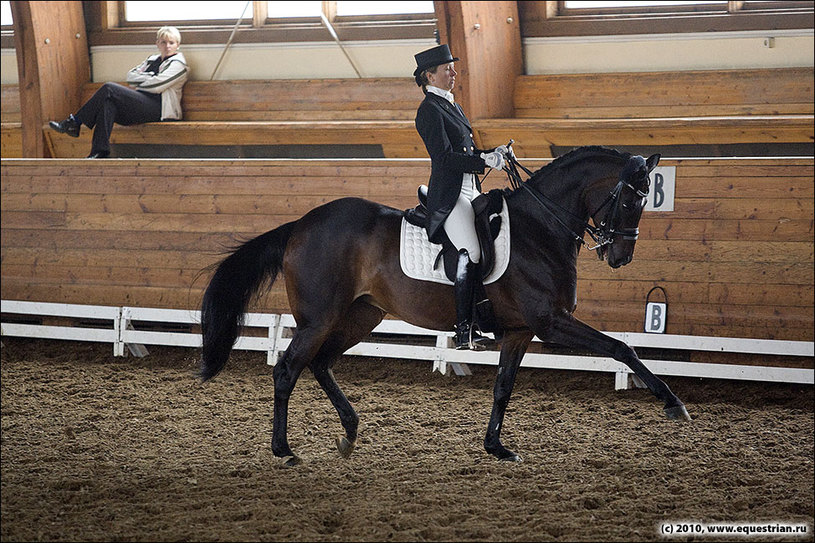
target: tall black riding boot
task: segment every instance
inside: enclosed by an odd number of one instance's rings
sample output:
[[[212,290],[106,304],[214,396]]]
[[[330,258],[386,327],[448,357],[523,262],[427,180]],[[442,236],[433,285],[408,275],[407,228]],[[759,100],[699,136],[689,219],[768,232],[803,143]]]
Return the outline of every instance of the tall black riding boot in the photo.
[[[470,261],[468,252],[464,249],[460,249],[458,257],[456,279],[454,288],[456,303],[456,316],[455,337],[456,349],[484,350],[487,344],[491,344],[492,340],[479,334],[472,324],[473,312],[473,298],[476,282],[481,280],[477,273],[476,266]]]

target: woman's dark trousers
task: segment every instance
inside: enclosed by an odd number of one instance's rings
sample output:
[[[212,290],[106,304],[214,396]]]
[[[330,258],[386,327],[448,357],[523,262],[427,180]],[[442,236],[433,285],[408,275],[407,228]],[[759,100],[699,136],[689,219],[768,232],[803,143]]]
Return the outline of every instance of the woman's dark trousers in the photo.
[[[80,109],[75,115],[76,120],[94,130],[92,141],[91,155],[100,154],[107,156],[110,152],[110,137],[114,123],[125,125],[139,124],[147,122],[161,121],[161,95],[148,93],[134,90],[116,83],[108,82],[98,89],[94,94]]]

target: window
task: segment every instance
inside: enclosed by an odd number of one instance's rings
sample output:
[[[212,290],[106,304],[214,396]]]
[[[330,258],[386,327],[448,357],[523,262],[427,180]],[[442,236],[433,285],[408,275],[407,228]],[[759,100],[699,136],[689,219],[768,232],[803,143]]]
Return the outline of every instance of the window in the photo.
[[[10,31],[13,24],[12,14],[10,5],[10,1],[2,1],[0,4],[0,25],[5,30],[7,26]]]
[[[322,11],[322,6],[323,2],[319,1],[266,1],[268,17],[271,18],[319,17]]]
[[[718,10],[727,11],[728,1],[653,1],[566,1],[560,2],[559,13],[563,15],[574,15],[591,13],[598,14],[628,14],[637,13],[641,14],[673,12],[708,11]]]
[[[432,1],[386,1],[382,2],[362,1],[336,1],[336,16],[384,15],[403,14],[434,14],[434,6]]]
[[[568,1],[561,0],[542,2],[518,2],[523,37],[546,37],[638,34],[670,34],[694,32],[716,32],[795,29],[812,29],[814,1],[653,1]]]
[[[277,1],[255,2],[245,0],[227,1],[200,1],[195,3],[195,9],[191,10],[188,2],[146,1],[122,1],[121,18],[123,24],[140,22],[223,21],[236,21],[243,13],[243,18],[252,18],[254,4],[266,12],[268,19],[319,18],[321,13],[333,20],[332,13],[338,17],[413,14],[434,14],[433,1],[336,1],[332,2],[312,1]]]
[[[195,3],[195,9],[190,9],[188,2],[149,1],[124,1],[123,19],[128,22],[165,21],[189,21],[236,20],[241,16],[252,18],[252,4],[245,0],[229,1],[201,1]]]
[[[419,39],[434,39],[436,20],[433,1],[268,1],[256,0],[176,2],[130,1],[87,2],[86,17],[89,28],[90,46],[134,44],[144,43],[150,39],[149,32],[164,24],[176,26],[181,30],[185,43],[223,43],[227,41],[239,17],[241,21],[240,31],[235,35],[235,43],[256,43],[328,41],[332,39],[324,25],[321,14],[330,22],[340,39],[344,41],[366,40]]]
[[[750,1],[734,2],[709,0],[693,1],[669,0],[670,1],[644,0],[642,1],[564,1],[558,2],[558,14],[563,16],[592,14],[599,15],[614,15],[637,14],[641,15],[656,14],[682,14],[710,12],[729,13],[752,11],[791,11],[812,10],[814,2],[806,1]]]

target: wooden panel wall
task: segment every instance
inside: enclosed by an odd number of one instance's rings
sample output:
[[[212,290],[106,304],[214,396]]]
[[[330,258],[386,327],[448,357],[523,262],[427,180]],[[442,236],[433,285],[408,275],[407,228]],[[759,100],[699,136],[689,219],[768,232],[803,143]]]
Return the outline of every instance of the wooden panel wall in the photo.
[[[185,121],[299,121],[414,120],[418,105],[424,97],[412,78],[366,78],[362,79],[291,79],[267,80],[189,81],[184,86],[182,100],[183,115]],[[87,102],[103,83],[86,83],[82,91],[82,103]]]
[[[19,123],[21,120],[21,110],[19,86],[14,84],[3,84],[0,88],[0,120],[3,123]]]
[[[538,75],[517,77],[514,100],[516,117],[521,118],[584,119],[663,118],[721,116],[780,115],[813,115],[813,68],[791,68],[658,72]]]
[[[33,1],[16,1],[11,3],[14,25],[15,48],[17,52],[22,120],[23,157],[45,157],[51,155],[46,148],[42,133],[42,125],[49,120],[60,120],[79,109],[82,85],[90,80],[90,62],[82,2],[58,1],[41,2]]]
[[[219,259],[219,252],[236,237],[254,236],[298,217],[315,206],[343,196],[361,196],[402,209],[413,206],[416,186],[428,181],[428,160],[112,160],[106,161],[10,159],[2,163],[2,299],[196,309],[208,276],[197,277],[198,272]],[[675,212],[645,212],[633,263],[615,271],[585,250],[579,260],[578,316],[597,328],[610,331],[642,331],[646,293],[654,284],[665,287],[669,301],[666,333],[813,341],[813,159],[689,159],[662,163],[677,166]],[[281,313],[289,309],[280,283],[255,310]],[[506,185],[495,173],[487,179],[485,189]],[[538,168],[544,163],[530,161],[528,166]]]
[[[3,84],[0,90],[0,155],[3,158],[22,158],[22,143],[21,110],[19,86],[10,84]]]

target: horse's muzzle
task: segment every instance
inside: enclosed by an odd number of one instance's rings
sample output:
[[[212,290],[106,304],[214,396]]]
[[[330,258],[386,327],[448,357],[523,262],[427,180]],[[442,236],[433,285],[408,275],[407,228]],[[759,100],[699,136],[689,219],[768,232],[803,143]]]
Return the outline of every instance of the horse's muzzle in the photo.
[[[612,261],[610,258],[608,262],[610,267],[616,269],[626,265],[632,261],[632,257],[633,256],[629,255],[627,256],[621,260],[617,261]]]

